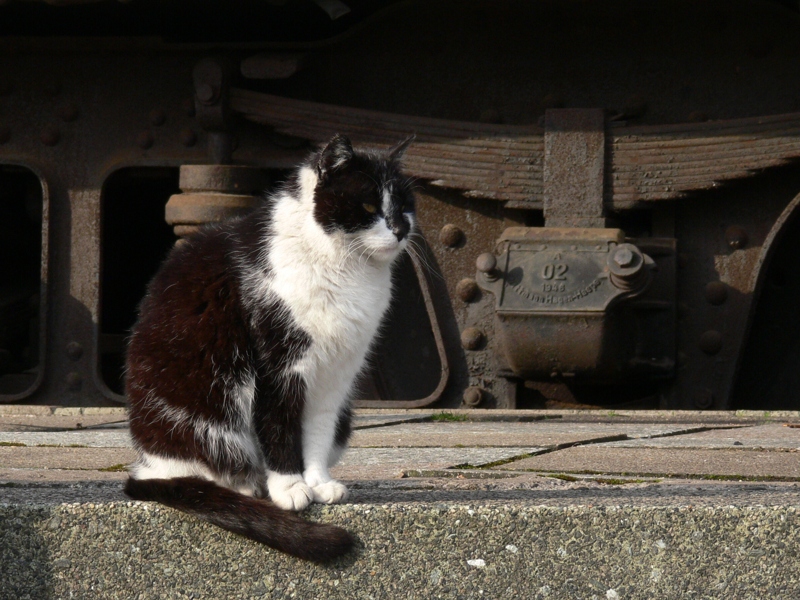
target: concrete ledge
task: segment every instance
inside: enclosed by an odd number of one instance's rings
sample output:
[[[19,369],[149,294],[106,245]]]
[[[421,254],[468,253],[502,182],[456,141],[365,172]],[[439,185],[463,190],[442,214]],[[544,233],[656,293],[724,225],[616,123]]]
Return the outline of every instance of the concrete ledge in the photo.
[[[330,566],[311,565],[282,555],[165,508],[127,501],[102,504],[0,505],[0,597],[9,599],[88,598],[337,598],[358,599],[411,598],[794,598],[800,586],[800,520],[795,507],[693,507],[535,506],[522,502],[506,504],[365,504],[315,508],[308,517],[339,524],[354,532],[360,540],[357,554]]]

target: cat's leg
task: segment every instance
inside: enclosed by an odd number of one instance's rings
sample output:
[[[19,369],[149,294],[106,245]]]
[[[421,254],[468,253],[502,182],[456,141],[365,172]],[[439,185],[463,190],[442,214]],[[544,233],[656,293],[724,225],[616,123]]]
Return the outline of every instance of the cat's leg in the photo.
[[[283,389],[272,388],[273,379],[265,377],[259,381],[254,406],[254,428],[265,458],[266,468],[266,487],[272,502],[286,510],[303,510],[314,500],[314,494],[303,478],[302,424],[303,388],[298,380],[289,381]],[[280,393],[284,400],[278,403],[270,400],[270,396],[277,397]]]
[[[334,402],[327,403],[321,402],[310,403],[305,409],[303,421],[303,451],[305,467],[303,476],[305,481],[312,489],[315,502],[330,504],[346,501],[348,493],[346,486],[330,477],[329,469],[339,458],[349,437],[351,416],[349,407],[338,408]],[[331,411],[332,406],[339,409]]]
[[[352,410],[348,404],[340,412],[337,422],[336,427],[333,447],[328,457],[328,468],[330,469],[338,463],[348,444],[349,439],[352,433]]]

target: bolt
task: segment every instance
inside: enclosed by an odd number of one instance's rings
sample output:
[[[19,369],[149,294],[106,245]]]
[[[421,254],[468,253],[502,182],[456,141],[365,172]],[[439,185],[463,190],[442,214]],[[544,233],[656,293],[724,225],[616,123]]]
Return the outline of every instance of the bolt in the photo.
[[[707,301],[714,306],[718,306],[724,303],[728,297],[728,290],[726,285],[719,281],[714,281],[707,284],[705,290],[705,296]]]
[[[61,138],[60,130],[54,126],[47,126],[40,132],[40,139],[43,144],[47,146],[53,146],[57,145]]]
[[[183,145],[187,147],[191,147],[195,145],[197,141],[197,136],[193,130],[189,129],[185,129],[180,132],[180,140]]]
[[[475,299],[478,294],[479,290],[478,286],[475,280],[470,278],[465,278],[458,282],[456,289],[456,294],[463,302],[470,302]]]
[[[714,392],[706,388],[703,388],[696,390],[693,396],[693,402],[698,409],[707,409],[713,406],[715,399]]]
[[[462,242],[464,235],[462,230],[453,224],[445,224],[441,230],[439,237],[440,241],[444,246],[452,248],[456,246]]]
[[[75,120],[79,115],[79,110],[76,104],[70,102],[62,106],[58,111],[58,115],[63,121],[67,122],[71,122]]]
[[[74,371],[67,374],[65,380],[66,385],[69,391],[79,391],[82,386],[82,377],[80,373]]]
[[[743,248],[746,246],[749,240],[746,230],[740,226],[734,225],[729,227],[728,227],[725,233],[725,239],[730,248],[735,250]]]
[[[83,353],[83,346],[78,342],[74,341],[67,344],[66,349],[67,356],[73,361],[78,361],[82,357]]]
[[[463,398],[463,404],[468,407],[473,408],[478,407],[483,402],[484,396],[484,392],[481,387],[473,386],[468,388],[464,391]]]
[[[719,353],[722,348],[723,338],[720,332],[713,330],[709,330],[702,334],[698,343],[699,348],[707,355],[715,355]]]
[[[4,125],[0,125],[0,144],[6,144],[10,139],[11,135],[11,131],[9,127]]]
[[[154,109],[149,113],[149,117],[151,124],[155,126],[159,126],[163,125],[166,121],[166,112],[162,109]]]
[[[484,335],[482,331],[473,327],[471,327],[464,330],[461,335],[461,342],[464,349],[471,350],[478,350],[484,341]]]
[[[617,248],[614,254],[613,260],[618,266],[623,268],[631,266],[633,264],[635,255],[629,248],[624,246]]]
[[[218,91],[211,85],[207,83],[202,83],[196,87],[196,96],[199,101],[204,104],[209,105],[213,104],[218,99]]]
[[[155,141],[154,137],[152,133],[148,131],[142,131],[137,137],[136,142],[139,147],[143,149],[148,149],[152,147]]]

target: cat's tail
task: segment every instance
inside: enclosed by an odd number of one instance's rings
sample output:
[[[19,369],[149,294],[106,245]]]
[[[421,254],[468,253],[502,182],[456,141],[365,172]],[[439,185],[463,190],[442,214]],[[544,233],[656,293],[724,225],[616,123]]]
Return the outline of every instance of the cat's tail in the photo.
[[[133,499],[158,502],[200,518],[227,530],[239,534],[296,557],[316,562],[324,562],[347,553],[354,544],[354,538],[345,530],[335,526],[307,521],[296,513],[284,510],[269,501],[247,496],[200,478],[186,477],[170,479],[128,479],[124,492]]]

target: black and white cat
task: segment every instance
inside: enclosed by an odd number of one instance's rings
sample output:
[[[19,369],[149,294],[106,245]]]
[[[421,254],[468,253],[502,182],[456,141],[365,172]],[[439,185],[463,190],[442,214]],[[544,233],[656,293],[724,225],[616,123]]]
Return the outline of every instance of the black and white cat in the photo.
[[[345,500],[347,488],[328,474],[350,437],[349,396],[391,299],[391,266],[405,249],[415,222],[413,194],[398,162],[411,139],[385,152],[355,151],[347,138],[338,135],[300,167],[285,187],[249,216],[207,228],[175,247],[147,289],[128,349],[126,379],[132,439],[139,453],[125,490],[131,498],[161,502],[303,559],[324,560],[346,553],[354,542],[349,533],[337,527],[309,522],[294,514],[312,502],[333,503]]]

